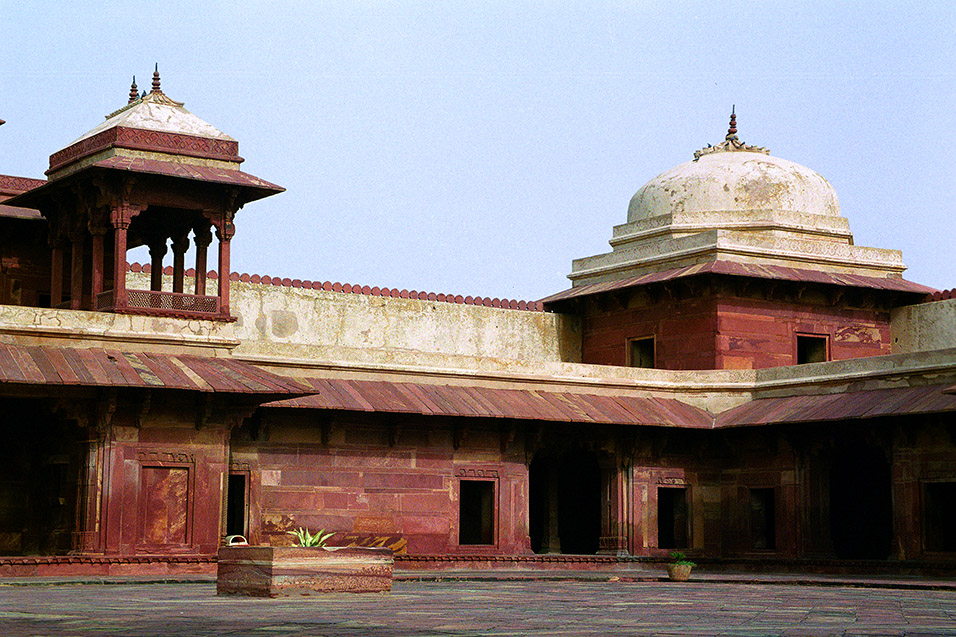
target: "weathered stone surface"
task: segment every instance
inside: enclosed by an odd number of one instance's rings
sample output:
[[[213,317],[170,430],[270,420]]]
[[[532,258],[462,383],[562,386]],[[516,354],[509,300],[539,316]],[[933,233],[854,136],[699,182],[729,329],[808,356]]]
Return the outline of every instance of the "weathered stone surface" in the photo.
[[[897,353],[914,352],[950,348],[956,345],[956,299],[943,300],[898,308],[891,313],[892,352]]]
[[[271,597],[338,592],[363,593],[389,591],[392,585],[393,559],[391,549],[378,547],[338,547],[320,548],[298,547],[246,547],[220,547],[218,557],[217,594]]]

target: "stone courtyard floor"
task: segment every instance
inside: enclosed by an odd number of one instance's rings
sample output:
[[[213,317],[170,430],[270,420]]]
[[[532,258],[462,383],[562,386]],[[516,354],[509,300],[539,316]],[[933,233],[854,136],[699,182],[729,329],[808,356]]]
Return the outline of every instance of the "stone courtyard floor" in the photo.
[[[392,593],[364,595],[339,594],[271,600],[215,596],[215,585],[207,581],[187,583],[0,583],[0,635],[154,635],[168,637],[210,635],[421,636],[490,635],[956,635],[956,590],[949,584],[904,588],[778,583],[751,583],[701,580],[684,583],[614,579],[487,579],[480,580],[396,581]]]

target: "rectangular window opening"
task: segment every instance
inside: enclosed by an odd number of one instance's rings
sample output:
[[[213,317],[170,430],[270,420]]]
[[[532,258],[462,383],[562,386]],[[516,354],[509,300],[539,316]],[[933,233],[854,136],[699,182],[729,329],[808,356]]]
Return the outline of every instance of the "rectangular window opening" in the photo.
[[[459,545],[491,545],[495,543],[494,505],[495,485],[494,481],[480,480],[461,480],[459,496]]]
[[[687,548],[689,544],[689,520],[686,488],[660,487],[658,491],[658,547],[672,549]]]
[[[654,337],[643,337],[629,340],[628,363],[630,367],[643,368],[655,368],[656,364],[655,357],[655,341]]]
[[[925,547],[928,552],[956,552],[956,482],[934,482],[923,484],[924,508]]]
[[[758,550],[770,550],[775,549],[775,493],[773,488],[756,488],[750,490],[750,530],[751,548]]]
[[[827,336],[813,335],[797,335],[797,364],[815,363],[828,361]]]
[[[231,473],[228,477],[227,506],[226,519],[226,535],[241,535],[247,538],[247,475],[242,473]]]

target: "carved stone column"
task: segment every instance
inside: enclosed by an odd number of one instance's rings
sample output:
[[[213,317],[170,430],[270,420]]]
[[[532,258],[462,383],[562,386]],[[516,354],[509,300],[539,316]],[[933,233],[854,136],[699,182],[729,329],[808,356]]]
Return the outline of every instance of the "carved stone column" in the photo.
[[[114,294],[113,303],[114,309],[124,309],[128,307],[126,287],[126,268],[127,235],[131,217],[129,208],[125,206],[116,206],[111,211],[110,222],[114,229],[113,274],[113,288]]]
[[[547,518],[544,525],[541,549],[543,553],[554,554],[561,554],[561,547],[559,525],[559,486],[560,476],[558,458],[548,458],[547,496],[548,500],[547,511]]]
[[[51,251],[51,307],[55,308],[63,302],[63,274],[64,260],[63,255],[64,247],[62,243],[58,241],[53,243]]]
[[[230,315],[229,299],[230,279],[230,251],[231,239],[234,234],[234,227],[231,221],[227,219],[223,221],[222,226],[217,228],[217,238],[219,242],[219,268],[218,293],[220,300],[220,313],[224,315]]]
[[[627,468],[611,460],[601,463],[601,490],[602,498],[601,521],[601,536],[599,540],[599,554],[624,556],[628,554],[627,549],[627,475]]]
[[[70,232],[71,254],[71,289],[70,308],[74,310],[78,310],[82,308],[83,285],[83,252],[86,233],[80,229]]]
[[[94,406],[85,407],[81,405],[73,404],[70,409],[88,434],[82,442],[84,449],[84,459],[78,482],[74,532],[72,542],[72,554],[100,554],[104,552],[103,525],[109,455],[110,435],[112,418],[117,406],[117,391],[113,389],[100,394]]]
[[[162,291],[163,259],[167,251],[166,236],[162,240],[156,239],[149,243],[149,252],[151,260],[151,267],[150,290],[158,292]]]
[[[184,289],[185,263],[185,253],[189,246],[188,231],[174,238],[172,242],[173,258],[173,276],[172,291],[175,293],[183,293]]]
[[[196,247],[195,286],[194,294],[198,296],[204,296],[208,293],[206,292],[207,260],[207,250],[212,240],[211,226],[207,223],[205,226],[194,228],[194,243]]]
[[[91,306],[93,310],[99,309],[97,308],[98,297],[103,290],[105,264],[104,259],[104,236],[107,228],[100,226],[91,226],[90,230],[92,237],[91,300]]]

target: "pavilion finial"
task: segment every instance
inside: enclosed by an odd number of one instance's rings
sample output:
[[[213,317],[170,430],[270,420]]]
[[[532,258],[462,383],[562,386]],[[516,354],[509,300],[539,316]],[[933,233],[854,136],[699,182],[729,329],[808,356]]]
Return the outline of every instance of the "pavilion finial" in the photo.
[[[152,80],[152,88],[151,93],[162,93],[161,87],[160,75],[158,71],[158,63],[155,64]]]
[[[725,138],[727,140],[736,140],[737,138],[736,118],[735,111],[735,105],[732,105],[732,112],[730,118],[730,122],[727,134]]]
[[[132,82],[129,94],[129,102],[127,103],[132,103],[138,99],[139,99],[138,89],[134,75],[132,79]]]
[[[737,136],[735,105],[732,105],[732,111],[730,117],[729,127],[724,141],[714,146],[709,145],[705,148],[695,151],[694,156],[694,161],[698,160],[703,156],[715,153],[728,152],[752,152],[756,153],[769,154],[769,150],[763,147],[753,146],[740,141]]]

